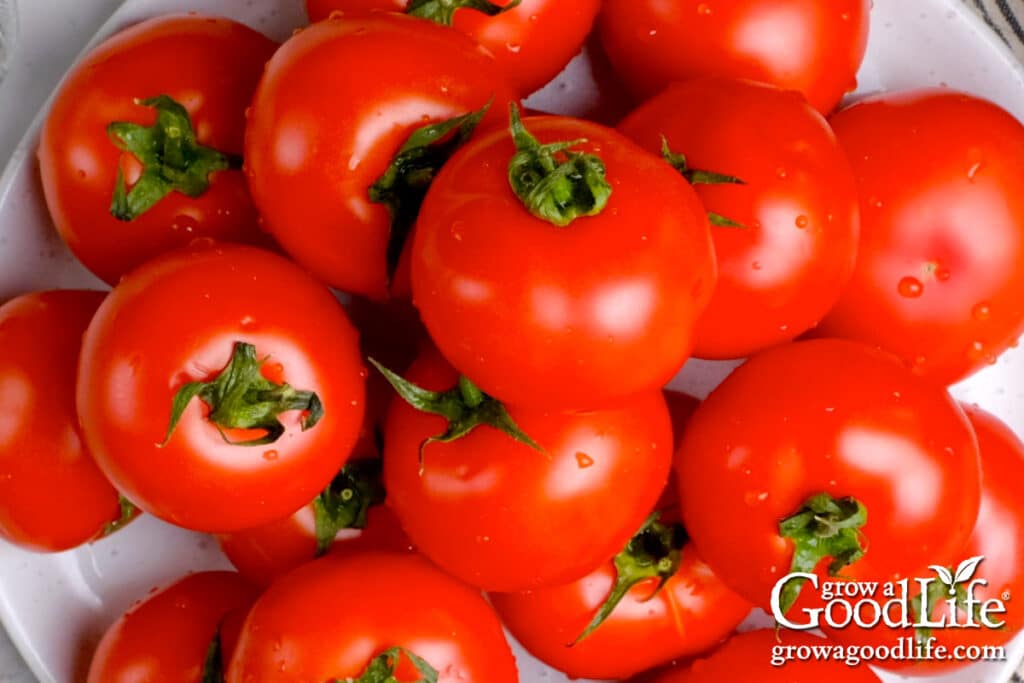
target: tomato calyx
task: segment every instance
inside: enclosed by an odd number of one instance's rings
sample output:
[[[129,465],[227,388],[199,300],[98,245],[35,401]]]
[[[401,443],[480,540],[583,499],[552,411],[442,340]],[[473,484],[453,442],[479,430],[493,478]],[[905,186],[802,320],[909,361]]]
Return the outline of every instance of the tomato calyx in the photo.
[[[570,150],[575,146],[585,143],[586,139],[556,142],[542,145],[524,126],[517,106],[514,102],[510,107],[510,130],[517,149],[509,165],[508,176],[511,187],[530,213],[558,227],[566,227],[578,218],[597,215],[604,209],[612,193],[612,188],[606,178],[606,165],[597,155]]]
[[[390,235],[387,247],[387,262],[389,279],[393,275],[397,267],[403,248],[415,222],[430,185],[442,167],[455,152],[467,142],[491,106],[489,101],[482,109],[435,124],[426,125],[414,131],[402,146],[386,170],[369,189],[369,197],[372,202],[386,205],[391,215]]]
[[[199,198],[209,189],[211,175],[218,171],[241,168],[241,158],[201,145],[197,142],[191,119],[185,107],[167,95],[160,95],[144,100],[136,100],[136,104],[155,109],[157,113],[157,122],[149,127],[127,122],[114,122],[108,125],[107,132],[112,143],[123,152],[131,153],[143,166],[141,175],[129,192],[123,170],[120,166],[109,212],[120,221],[134,221],[174,190],[191,198]]]
[[[412,0],[406,12],[407,14],[432,21],[447,26],[452,26],[456,12],[461,9],[471,9],[492,17],[509,11],[519,6],[523,0],[513,0],[504,6],[498,5],[487,0]]]
[[[225,441],[233,445],[246,446],[258,446],[273,443],[284,434],[285,428],[278,418],[282,412],[297,410],[305,412],[301,425],[303,432],[313,428],[323,416],[324,409],[317,393],[297,390],[289,385],[271,382],[262,375],[261,368],[267,358],[258,359],[253,345],[243,342],[236,342],[229,364],[214,380],[206,382],[192,382],[184,385],[174,396],[170,421],[163,445],[169,442],[184,411],[193,398],[198,397],[211,408],[207,419],[217,427]],[[257,429],[266,431],[264,436],[244,441],[231,441],[223,429]]]
[[[723,184],[729,184],[746,185],[743,180],[734,176],[708,171],[691,168],[684,154],[673,152],[670,147],[667,139],[663,134],[662,139],[662,158],[679,172],[691,185],[702,184],[712,185]],[[707,215],[712,225],[718,227],[747,228],[743,224],[715,212],[708,211]]]
[[[437,392],[424,389],[407,380],[370,358],[369,362],[376,367],[404,401],[419,411],[443,416],[449,424],[444,433],[425,439],[420,446],[420,461],[422,469],[424,449],[432,443],[449,443],[464,437],[478,427],[487,426],[499,430],[513,439],[543,453],[544,449],[520,429],[501,402],[487,395],[466,377],[460,376],[455,387],[447,391]]]
[[[126,526],[137,517],[140,512],[138,508],[129,500],[124,496],[119,494],[119,518],[106,523],[100,537],[106,537],[112,535]]]
[[[340,530],[344,529],[366,529],[369,508],[384,502],[385,496],[382,480],[380,462],[376,459],[365,459],[346,464],[331,483],[313,502],[317,548],[315,557],[320,557],[328,551]]]
[[[861,529],[867,521],[867,510],[859,501],[851,497],[836,499],[824,492],[810,497],[797,512],[779,523],[779,535],[793,541],[794,551],[790,573],[812,573],[823,559],[832,558],[827,570],[831,576],[837,576],[841,569],[859,560],[864,554]],[[798,597],[805,580],[794,580],[786,583],[780,598],[782,613],[787,613]]]
[[[373,659],[361,676],[357,678],[336,679],[331,683],[400,683],[395,675],[401,656],[406,658],[415,666],[421,678],[407,683],[437,683],[440,673],[425,660],[404,648],[394,647],[385,651]]]
[[[633,587],[646,580],[655,578],[660,580],[646,601],[653,599],[679,570],[681,559],[681,551],[689,538],[682,524],[664,524],[660,522],[661,512],[655,511],[626,546],[613,560],[616,571],[616,580],[609,595],[585,630],[570,646],[574,646],[588,637],[603,624]]]
[[[225,680],[223,662],[222,641],[219,628],[207,650],[204,662],[202,673],[201,683],[224,683]]]

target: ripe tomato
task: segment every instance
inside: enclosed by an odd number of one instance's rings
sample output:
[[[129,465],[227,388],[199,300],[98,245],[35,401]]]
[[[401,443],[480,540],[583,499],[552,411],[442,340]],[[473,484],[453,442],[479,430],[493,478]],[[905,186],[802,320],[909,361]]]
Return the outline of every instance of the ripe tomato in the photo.
[[[128,275],[103,304],[85,335],[79,374],[77,404],[85,439],[103,470],[126,496],[146,511],[172,523],[198,531],[225,532],[249,528],[283,518],[314,498],[333,478],[355,445],[363,416],[364,377],[355,330],[331,293],[299,268],[277,255],[248,247],[198,246],[162,256]]]
[[[467,382],[434,352],[428,352],[415,362],[406,375],[409,382],[426,390],[441,392],[463,412],[460,423],[481,425],[460,438],[446,443],[427,441],[446,432],[446,419],[417,410],[399,399],[392,402],[385,428],[384,479],[390,504],[415,546],[445,570],[468,583],[493,591],[514,591],[568,582],[579,578],[619,552],[644,521],[666,483],[671,461],[671,424],[660,390],[638,395],[620,405],[587,412],[552,412],[530,406],[509,407],[507,414],[495,400],[484,395],[475,407],[453,387]],[[504,433],[493,425],[505,425]]]
[[[819,330],[822,335],[845,337],[881,346],[899,355],[920,374],[945,383],[957,381],[992,362],[1024,332],[1024,213],[1024,127],[1009,114],[991,103],[950,91],[928,90],[869,98],[833,116],[832,125],[853,166],[859,185],[863,220],[859,260],[850,286]]]
[[[605,0],[599,22],[603,44],[613,64],[637,95],[649,98],[671,83],[705,75],[754,80],[802,92],[816,109],[827,114],[838,104],[843,95],[856,89],[856,76],[866,51],[869,24],[870,0],[673,0]]]
[[[707,657],[678,665],[648,679],[649,683],[717,683],[740,680],[762,683],[819,683],[824,680],[833,683],[878,683],[879,679],[865,664],[853,668],[842,661],[813,658],[813,649],[809,660],[789,661],[778,666],[772,663],[776,651],[783,653],[785,648],[812,648],[830,645],[829,641],[809,633],[763,629],[734,636],[722,647]]]
[[[81,337],[105,295],[86,291],[52,291],[21,296],[0,306],[0,503],[0,537],[34,551],[64,551],[94,539],[120,517],[118,495],[96,465],[81,439],[75,407],[75,380]]]
[[[675,374],[690,354],[693,328],[710,299],[715,282],[715,264],[708,223],[695,192],[675,170],[614,131],[589,122],[561,117],[532,117],[520,122],[516,113],[511,129],[482,133],[455,156],[438,176],[423,206],[414,237],[411,266],[414,303],[439,350],[486,393],[514,405],[584,408],[603,405],[634,393],[660,388]]]
[[[483,110],[490,100],[493,111],[502,112],[514,94],[491,57],[471,40],[447,28],[388,12],[336,18],[313,25],[291,39],[273,56],[256,94],[246,134],[246,166],[253,196],[265,220],[265,228],[278,239],[290,255],[331,286],[380,299],[387,295],[388,281],[430,179],[461,138],[469,134],[477,119],[471,119],[439,142],[437,135],[411,141],[412,150],[400,150],[418,129]]]
[[[203,236],[228,241],[261,241],[256,215],[238,159],[243,147],[244,115],[263,70],[276,45],[266,37],[234,21],[196,15],[178,15],[146,20],[108,39],[77,65],[60,87],[42,131],[39,156],[43,187],[51,215],[62,238],[84,265],[109,284],[148,259]],[[114,201],[123,177],[128,196]],[[182,131],[182,136],[167,136],[171,129]],[[172,100],[150,101],[163,95]]]
[[[857,189],[850,166],[825,120],[798,94],[748,82],[709,78],[672,86],[628,116],[619,129],[655,154],[669,153],[674,165],[688,173],[706,208],[739,225],[712,227],[720,277],[712,301],[698,324],[694,356],[716,359],[746,357],[763,348],[791,340],[817,324],[836,302],[854,269],[859,223]],[[710,171],[728,176],[722,179],[699,171]]]
[[[300,681],[359,680],[431,680],[440,683],[473,682],[518,683],[516,664],[493,610],[476,591],[443,574],[418,555],[367,552],[347,557],[327,557],[302,567],[274,584],[254,606],[246,621],[226,678],[227,683],[278,680]],[[397,647],[401,652],[397,678],[359,678],[375,660],[388,659],[384,655]],[[440,675],[430,679],[425,670],[414,666],[408,654],[421,658],[424,665]]]
[[[88,683],[193,683],[222,680],[218,675],[229,658],[236,614],[247,609],[258,595],[238,574],[231,572],[206,572],[191,575],[158,592],[152,593],[137,603],[108,629],[94,654],[88,674]]]
[[[514,637],[539,659],[574,678],[614,679],[620,680],[672,660],[701,653],[726,638],[751,610],[751,605],[730,591],[697,555],[681,525],[672,523],[679,510],[674,510],[657,522],[653,516],[621,553],[585,577],[569,584],[514,594],[490,594],[491,602]]]
[[[524,0],[509,9],[512,0],[495,0],[489,3],[479,3],[474,0],[372,0],[305,0],[311,21],[327,19],[334,11],[383,10],[407,13],[449,25],[473,38],[492,54],[512,85],[525,97],[553,79],[579,51],[591,29],[600,6],[600,0]],[[489,4],[487,12],[475,10],[474,4]]]
[[[731,588],[753,603],[766,607],[774,585],[791,571],[839,573],[839,580],[895,581],[919,568],[922,562],[955,562],[974,527],[981,494],[977,444],[966,417],[946,391],[908,372],[894,356],[842,340],[817,340],[778,347],[759,354],[735,371],[695,412],[676,457],[684,522],[704,560]],[[783,611],[796,594],[783,592]],[[798,591],[799,583],[789,582],[787,588]]]

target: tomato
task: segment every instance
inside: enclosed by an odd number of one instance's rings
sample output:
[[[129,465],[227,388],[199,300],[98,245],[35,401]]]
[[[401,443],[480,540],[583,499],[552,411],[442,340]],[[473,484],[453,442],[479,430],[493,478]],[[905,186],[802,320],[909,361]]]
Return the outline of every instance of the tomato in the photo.
[[[542,405],[555,408],[588,408],[661,387],[676,374],[689,355],[694,325],[709,301],[715,282],[715,264],[708,223],[696,194],[674,169],[612,130],[585,121],[556,117],[530,117],[521,122],[516,114],[509,131],[482,132],[444,167],[427,196],[414,235],[411,266],[413,299],[432,338],[447,359],[491,396],[514,405]],[[571,142],[568,154],[556,141]]]
[[[87,291],[52,291],[21,296],[0,306],[0,491],[0,536],[27,549],[38,551],[64,551],[96,538],[120,518],[118,494],[99,470],[82,441],[75,408],[75,379],[81,336],[105,295]]]
[[[385,426],[384,477],[388,505],[395,511],[413,545],[445,570],[467,583],[492,591],[515,591],[576,580],[618,553],[646,518],[666,483],[671,461],[671,423],[660,391],[639,394],[617,406],[585,412],[553,412],[531,406],[504,407],[461,376],[434,352],[429,350],[408,369],[407,382],[440,395],[431,400],[459,406],[460,424],[478,426],[445,444],[430,438],[446,433],[445,418],[423,412],[400,400],[393,400]],[[473,392],[480,401],[469,400]]]
[[[234,634],[229,633],[236,614],[247,609],[256,597],[255,591],[234,572],[206,572],[191,575],[158,592],[153,592],[138,602],[108,629],[94,654],[88,674],[88,683],[198,683],[209,680],[221,680],[215,675],[221,671]]]
[[[47,204],[60,235],[85,266],[109,284],[148,259],[203,236],[228,241],[261,241],[256,212],[240,169],[246,108],[251,100],[265,63],[277,47],[267,37],[231,20],[193,15],[164,16],[137,24],[102,43],[72,70],[58,91],[40,136],[39,161]],[[126,193],[119,209],[115,197],[123,176]],[[187,132],[182,137],[167,137],[171,128]],[[137,141],[133,146],[126,143],[129,134]],[[164,95],[172,101],[149,101]],[[139,126],[151,128],[145,135]]]
[[[302,567],[271,586],[250,612],[226,676],[226,683],[274,680],[306,681],[351,680],[359,678],[372,662],[396,647],[403,652],[397,678],[368,678],[364,680],[435,680],[439,683],[469,682],[518,683],[516,664],[494,612],[476,591],[443,574],[419,556],[410,554],[362,553],[347,557],[327,557]],[[420,659],[440,677],[418,676],[406,652]]]
[[[939,382],[952,383],[994,362],[1024,331],[1024,212],[1024,126],[994,104],[946,90],[927,90],[868,98],[833,116],[832,125],[853,166],[860,190],[863,223],[859,260],[851,284],[819,330],[822,335],[855,339],[884,347],[902,357],[916,371]]]
[[[472,0],[419,0],[305,0],[311,21],[319,21],[328,17],[332,12],[380,9],[408,13],[451,25],[457,30],[467,34],[491,53],[510,81],[524,97],[554,79],[579,51],[591,29],[600,6],[600,0],[525,0],[510,9],[511,0],[494,0],[488,12],[474,11]],[[449,21],[447,15],[453,11],[454,17]]]
[[[85,439],[103,470],[126,496],[146,511],[179,526],[206,532],[226,532],[257,526],[286,517],[315,497],[334,477],[356,443],[363,415],[364,375],[355,331],[332,294],[298,267],[276,255],[249,247],[199,245],[155,259],[126,277],[101,306],[85,335],[78,381],[77,404]]]
[[[311,26],[288,41],[272,58],[256,94],[246,133],[246,165],[250,186],[267,228],[296,260],[333,287],[378,299],[386,297],[389,279],[430,178],[450,152],[452,144],[420,142],[392,168],[393,158],[417,130],[451,119],[478,113],[491,101],[491,110],[502,113],[514,94],[491,57],[471,40],[445,27],[394,14],[378,13],[340,17]],[[477,118],[463,120],[454,142],[471,132]]]
[[[963,412],[945,390],[919,378],[886,353],[842,340],[816,340],[779,347],[759,354],[735,371],[700,407],[692,419],[676,457],[684,522],[704,560],[732,589],[755,604],[767,606],[774,585],[791,571],[831,573],[829,580],[889,581],[908,576],[924,562],[953,562],[966,543],[977,518],[980,496],[978,453],[975,437]],[[782,603],[785,612],[800,584],[789,581]],[[829,526],[834,533],[825,533],[818,524]]]
[[[599,22],[602,41],[612,62],[635,94],[649,98],[671,83],[708,75],[754,80],[803,93],[814,108],[827,114],[838,104],[843,95],[856,89],[856,76],[865,53],[869,26],[870,0],[684,0],[605,0]]]
[[[620,554],[585,577],[569,584],[514,594],[491,594],[491,600],[507,628],[533,655],[573,678],[621,679],[669,661],[703,652],[727,637],[751,610],[751,605],[730,591],[696,554],[681,525],[672,525],[671,514],[661,514],[662,520],[646,525]]]
[[[759,683],[819,683],[824,680],[833,683],[878,683],[879,679],[866,665],[851,667],[841,660],[814,658],[813,648],[829,647],[829,641],[814,635],[798,632],[763,629],[734,636],[724,646],[707,657],[680,665],[647,679],[650,683],[717,683],[736,680],[755,681]],[[776,650],[783,659],[787,648],[808,648],[811,652],[811,659],[787,661],[779,665],[773,664]]]
[[[654,153],[671,152],[675,165],[690,174],[700,198],[709,210],[733,223],[712,228],[720,276],[712,301],[697,327],[694,355],[714,359],[746,357],[763,348],[791,340],[817,324],[835,304],[853,273],[859,228],[858,194],[852,171],[828,124],[800,95],[748,82],[708,78],[672,86],[638,109],[619,126],[623,132]],[[712,171],[744,183],[725,182],[698,171]]]

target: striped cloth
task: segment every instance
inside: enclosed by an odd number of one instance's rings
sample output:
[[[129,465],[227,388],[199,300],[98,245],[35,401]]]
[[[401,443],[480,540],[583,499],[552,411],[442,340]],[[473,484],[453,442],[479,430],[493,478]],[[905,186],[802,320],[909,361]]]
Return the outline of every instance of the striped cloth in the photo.
[[[1024,60],[1024,0],[963,0],[970,6],[978,12],[989,26],[1011,47],[1020,58]]]

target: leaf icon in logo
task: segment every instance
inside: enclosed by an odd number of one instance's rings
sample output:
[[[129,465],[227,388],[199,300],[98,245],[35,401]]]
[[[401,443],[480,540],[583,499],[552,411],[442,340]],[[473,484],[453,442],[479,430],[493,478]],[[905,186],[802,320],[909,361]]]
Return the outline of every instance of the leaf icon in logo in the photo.
[[[953,574],[948,568],[937,565],[932,565],[928,568],[936,572],[942,582],[948,587],[950,595],[955,594],[955,582]]]
[[[976,572],[979,565],[983,560],[984,556],[976,556],[963,561],[958,567],[954,579],[956,583],[963,583],[969,581]]]

